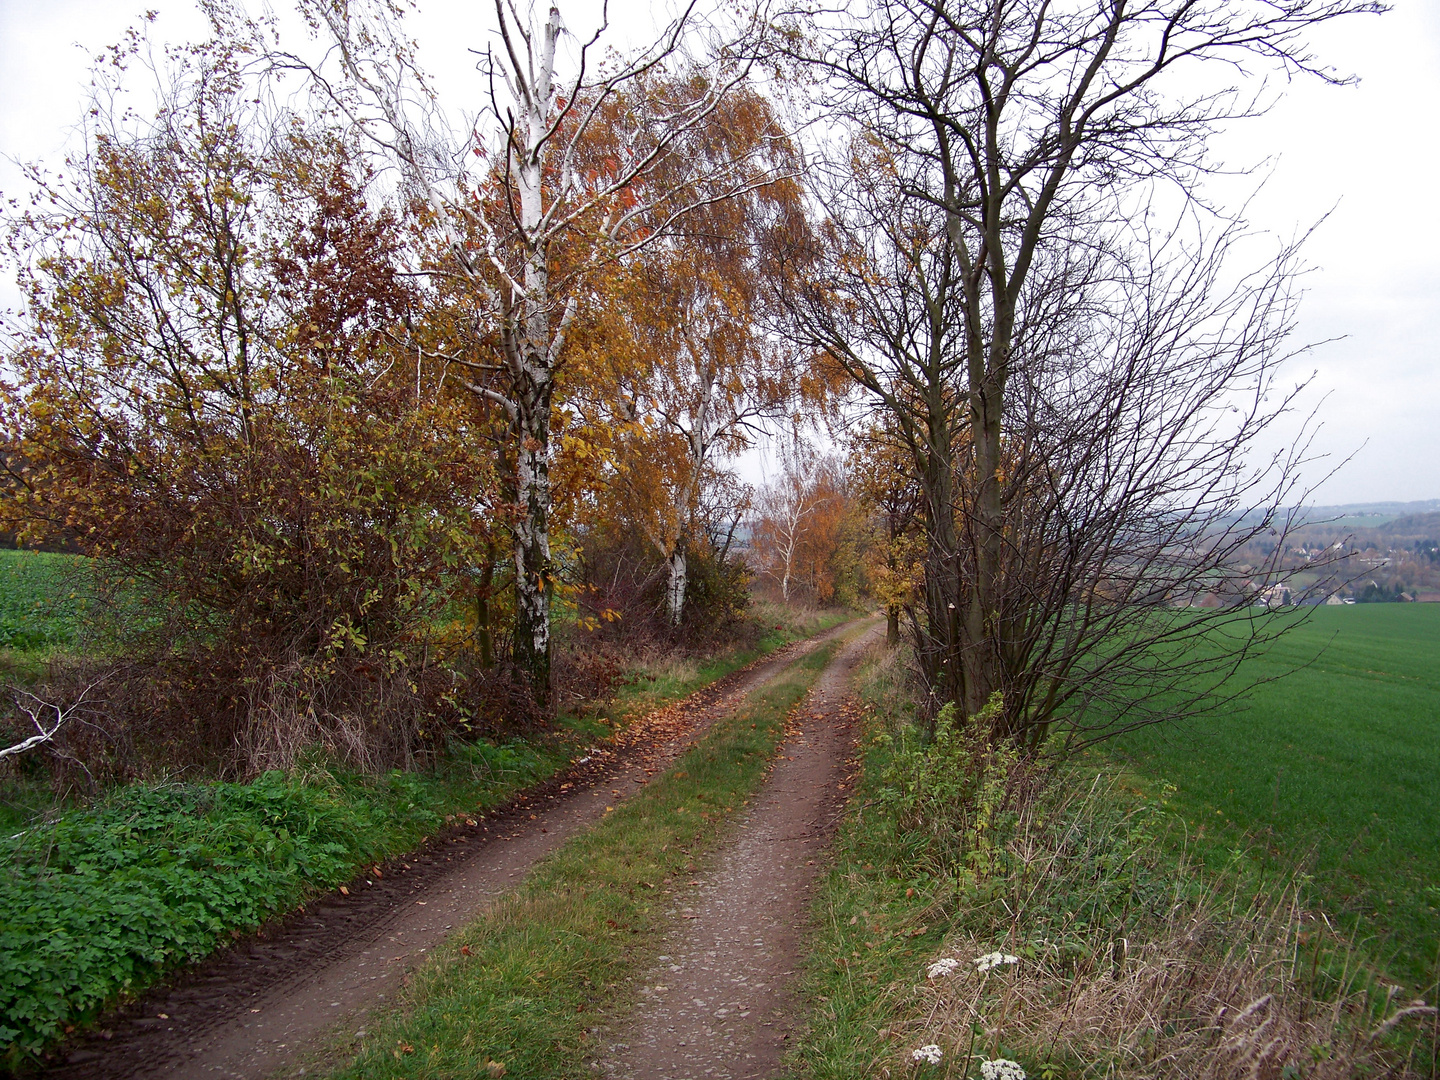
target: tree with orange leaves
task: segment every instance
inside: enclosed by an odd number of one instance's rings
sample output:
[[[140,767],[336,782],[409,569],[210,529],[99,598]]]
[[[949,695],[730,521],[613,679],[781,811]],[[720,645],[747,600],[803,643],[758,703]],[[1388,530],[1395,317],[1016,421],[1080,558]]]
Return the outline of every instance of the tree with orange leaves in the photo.
[[[441,393],[439,371],[422,363],[410,331],[425,322],[426,298],[404,271],[404,233],[397,215],[379,204],[353,142],[288,115],[267,115],[240,52],[220,41],[168,53],[157,112],[150,121],[105,108],[126,64],[145,53],[136,34],[102,73],[82,152],[71,156],[62,180],[31,170],[37,194],[30,209],[6,221],[7,257],[16,270],[25,303],[2,329],[8,384],[0,388],[8,480],[0,524],[28,539],[66,539],[94,558],[101,592],[144,598],[145,618],[121,625],[126,658],[143,657],[145,708],[130,711],[119,689],[94,708],[153,730],[167,722],[183,726],[153,742],[175,746],[176,761],[239,772],[289,764],[303,744],[316,741],[366,768],[405,763],[439,730],[420,688],[434,666],[434,627],[446,608],[456,569],[472,561],[493,520],[493,475],[474,449],[467,411]]]
[[[757,91],[736,89],[686,144],[693,160],[669,160],[648,179],[658,189],[682,190],[697,156],[762,160],[779,179],[738,195],[697,206],[677,230],[605,275],[600,299],[574,327],[571,373],[576,403],[608,453],[609,501],[649,542],[668,568],[664,608],[669,625],[678,626],[684,613],[688,549],[701,538],[697,516],[705,487],[721,478],[724,459],[745,450],[759,430],[825,398],[827,388],[785,341],[767,330],[778,314],[772,306],[777,278],[786,272],[782,254],[805,223],[796,154],[765,100]]]
[[[663,77],[667,64],[679,56],[688,10],[648,48],[597,66],[595,48],[608,23],[578,46],[573,67],[567,73],[562,41],[570,34],[558,8],[524,10],[513,0],[495,0],[499,47],[482,50],[480,67],[490,86],[477,120],[447,133],[423,104],[432,100],[395,6],[381,1],[345,3],[305,0],[301,8],[334,46],[326,56],[340,71],[328,73],[287,54],[276,59],[310,69],[317,85],[403,174],[426,206],[424,217],[442,234],[452,257],[449,270],[467,293],[473,317],[493,332],[499,347],[488,359],[454,357],[475,374],[464,382],[478,398],[502,408],[510,423],[515,512],[512,519],[515,613],[512,655],[541,708],[551,708],[551,605],[558,572],[552,554],[554,435],[561,375],[573,326],[600,268],[622,263],[673,232],[690,213],[772,181],[762,157],[705,154],[710,119],[747,77],[750,65],[733,49],[684,78]],[[679,185],[657,182],[666,173],[683,178]]]
[[[852,437],[847,469],[860,512],[866,516],[872,542],[865,551],[865,577],[870,593],[882,604],[887,616],[887,643],[892,647],[900,642],[900,613],[913,607],[920,594],[924,570],[924,538],[921,529],[922,491],[910,471],[910,459],[906,447],[882,417]]]
[[[836,595],[836,556],[840,547],[850,502],[844,470],[836,459],[804,453],[798,449],[786,454],[781,474],[762,488],[756,499],[756,519],[752,542],[758,569],[779,586],[782,599],[788,603],[797,586],[818,602],[828,602]]]

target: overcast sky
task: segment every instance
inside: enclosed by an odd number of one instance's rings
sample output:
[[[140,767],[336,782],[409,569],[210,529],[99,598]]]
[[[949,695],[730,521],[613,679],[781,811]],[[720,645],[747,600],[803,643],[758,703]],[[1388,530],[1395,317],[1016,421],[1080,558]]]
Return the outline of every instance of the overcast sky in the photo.
[[[1250,210],[1253,224],[1287,237],[1330,213],[1305,250],[1313,267],[1300,315],[1299,339],[1330,342],[1294,362],[1293,379],[1319,372],[1305,406],[1318,406],[1323,427],[1317,445],[1334,463],[1353,453],[1351,462],[1316,490],[1310,501],[1327,504],[1440,498],[1440,194],[1440,4],[1432,0],[1394,0],[1394,10],[1382,17],[1357,18],[1324,29],[1314,39],[1322,58],[1360,78],[1359,86],[1333,88],[1308,79],[1294,83],[1269,115],[1228,132],[1219,145],[1228,162],[1238,166],[1271,160],[1271,177]],[[91,56],[149,8],[159,10],[155,39],[184,40],[204,33],[204,24],[187,3],[168,0],[0,0],[0,157],[58,164],[81,105]],[[460,99],[456,112],[471,111],[468,48],[484,44],[484,2],[424,1],[415,29],[427,66],[439,73],[442,92]],[[649,29],[648,6],[631,2],[616,21],[629,33]],[[0,162],[0,189],[7,198],[22,194],[15,169]],[[562,4],[576,22],[594,18],[596,2]],[[0,296],[13,303],[14,287],[4,284]],[[1328,467],[1320,464],[1308,477],[1316,482]]]

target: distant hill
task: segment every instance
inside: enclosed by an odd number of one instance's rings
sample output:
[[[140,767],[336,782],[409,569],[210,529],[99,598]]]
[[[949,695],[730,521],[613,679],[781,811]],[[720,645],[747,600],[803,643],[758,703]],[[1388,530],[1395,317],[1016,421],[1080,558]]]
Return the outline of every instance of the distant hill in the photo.
[[[1289,517],[1291,531],[1308,528],[1315,532],[1344,534],[1360,530],[1380,529],[1394,522],[1404,522],[1400,527],[1409,535],[1412,528],[1425,531],[1429,518],[1440,513],[1440,499],[1407,502],[1383,502],[1305,506],[1283,509],[1272,519],[1278,525]],[[1232,526],[1253,527],[1265,519],[1265,509],[1254,509],[1227,519],[1226,524]]]
[[[1440,512],[1407,514],[1393,519],[1378,528],[1378,532],[1390,536],[1440,537]]]
[[[1440,498],[1410,502],[1384,502],[1304,507],[1300,508],[1304,521],[1319,522],[1335,519],[1383,517],[1389,519],[1440,512]]]

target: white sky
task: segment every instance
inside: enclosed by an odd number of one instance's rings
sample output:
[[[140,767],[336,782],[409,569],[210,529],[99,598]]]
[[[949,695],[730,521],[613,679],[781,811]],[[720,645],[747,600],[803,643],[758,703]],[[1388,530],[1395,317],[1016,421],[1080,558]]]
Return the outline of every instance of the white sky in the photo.
[[[1353,453],[1353,460],[1310,497],[1327,504],[1440,498],[1440,196],[1435,187],[1440,170],[1440,4],[1432,0],[1394,0],[1394,10],[1381,18],[1356,18],[1324,29],[1314,39],[1321,57],[1361,78],[1360,86],[1336,88],[1299,80],[1269,115],[1226,134],[1219,145],[1230,163],[1247,166],[1273,157],[1273,174],[1250,211],[1253,224],[1288,237],[1334,209],[1305,250],[1314,271],[1300,315],[1299,337],[1308,342],[1340,337],[1294,363],[1293,377],[1319,372],[1307,405],[1319,405],[1322,432],[1316,446],[1336,461]],[[204,21],[182,0],[0,0],[0,157],[59,165],[69,133],[79,115],[91,56],[151,8],[159,11],[153,38],[180,42],[205,33]],[[453,114],[475,111],[468,47],[484,46],[487,3],[424,0],[412,30]],[[642,0],[612,5],[612,21],[623,36],[645,37],[654,21]],[[573,0],[563,6],[573,23],[593,22],[599,3]],[[0,161],[0,191],[8,198],[22,194],[15,168]],[[0,303],[13,304],[14,287],[0,282]],[[1309,477],[1314,483],[1329,466],[1321,465]]]

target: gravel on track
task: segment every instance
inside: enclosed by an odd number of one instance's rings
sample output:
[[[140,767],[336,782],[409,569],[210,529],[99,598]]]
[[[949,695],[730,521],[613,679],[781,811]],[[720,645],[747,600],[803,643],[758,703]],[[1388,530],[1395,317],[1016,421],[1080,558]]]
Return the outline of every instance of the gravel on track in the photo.
[[[785,739],[769,776],[738,825],[738,836],[714,869],[674,913],[680,918],[657,967],[646,975],[639,1003],[618,1031],[610,1033],[608,1051],[596,1062],[598,1074],[616,1080],[751,1080],[776,1076],[801,1016],[789,990],[802,955],[811,894],[853,781],[856,712],[849,688],[854,669],[884,627],[875,626],[842,649],[789,720]]]

